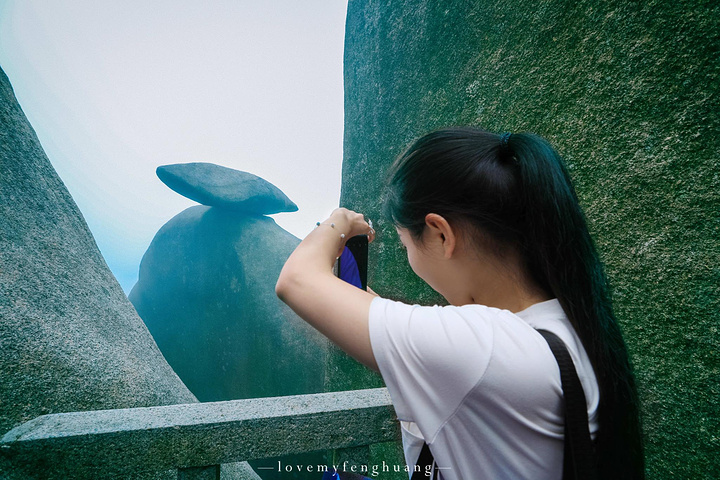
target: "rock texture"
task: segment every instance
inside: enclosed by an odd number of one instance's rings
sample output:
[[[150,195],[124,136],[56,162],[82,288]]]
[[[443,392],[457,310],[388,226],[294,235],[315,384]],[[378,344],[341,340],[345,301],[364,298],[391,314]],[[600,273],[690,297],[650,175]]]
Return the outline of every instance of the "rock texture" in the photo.
[[[720,90],[720,5],[711,2],[654,0],[645,2],[543,1],[528,7],[517,2],[439,2],[407,0],[395,2],[350,1],[346,29],[345,64],[345,139],[342,204],[377,219],[378,239],[371,245],[370,286],[383,295],[424,303],[442,301],[411,274],[393,229],[379,217],[379,200],[388,164],[415,138],[431,129],[454,125],[480,125],[494,131],[532,131],[548,138],[565,157],[614,288],[615,307],[630,346],[640,386],[647,439],[648,479],[701,478],[720,470],[720,437],[716,434],[720,418],[720,336],[718,330],[720,267],[720,177],[718,173]],[[351,376],[363,385],[376,386],[375,380],[343,364],[331,382],[340,384]]]
[[[48,160],[34,132],[18,104],[6,75],[0,70],[0,373],[0,434],[39,415],[50,413],[187,403],[197,401],[166,362],[149,333],[105,263],[78,208]],[[29,465],[20,473],[0,455],[0,470],[3,478],[30,478],[52,475],[52,466]],[[141,475],[137,478],[156,478],[155,474]]]
[[[180,194],[204,205],[221,207],[228,210],[241,211],[250,214],[269,214],[298,211],[298,207],[279,189],[265,180],[252,174],[210,163],[195,162],[197,163],[178,164],[161,166],[157,168],[157,175],[168,187]]]

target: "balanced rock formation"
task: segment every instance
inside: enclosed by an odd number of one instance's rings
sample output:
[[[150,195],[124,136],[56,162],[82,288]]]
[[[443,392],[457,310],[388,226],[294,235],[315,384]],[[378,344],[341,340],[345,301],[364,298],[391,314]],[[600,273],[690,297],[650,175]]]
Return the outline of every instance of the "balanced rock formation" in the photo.
[[[252,174],[210,163],[198,162],[192,163],[161,166],[157,168],[157,175],[169,188],[184,196],[204,205],[222,207],[223,209],[255,214],[267,215],[276,213],[297,211],[298,207],[277,187],[261,178]]]
[[[298,209],[277,187],[255,175],[207,163],[191,163],[157,167],[158,177],[176,191],[206,204],[188,208],[170,220],[158,231],[141,262],[138,282],[129,294],[129,298],[149,329],[168,361],[190,389],[202,402],[320,392],[323,388],[327,342],[319,333],[300,319],[275,296],[274,286],[282,266],[299,241],[263,213]]]
[[[107,266],[76,204],[51,165],[15,97],[7,76],[0,70],[0,373],[0,435],[20,424],[43,414],[186,403],[197,401],[165,360],[148,331]],[[18,467],[0,455],[1,478],[53,478],[52,466],[31,464]],[[99,472],[77,472],[78,478],[105,477]],[[163,473],[138,473],[138,478],[156,478]]]

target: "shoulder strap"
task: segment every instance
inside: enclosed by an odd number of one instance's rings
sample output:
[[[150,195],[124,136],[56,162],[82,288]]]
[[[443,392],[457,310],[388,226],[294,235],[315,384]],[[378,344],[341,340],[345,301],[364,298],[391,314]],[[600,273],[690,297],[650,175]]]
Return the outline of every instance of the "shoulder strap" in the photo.
[[[438,473],[438,469],[433,466],[434,458],[427,443],[424,443],[416,464],[420,468],[415,470],[410,480],[416,480],[427,479],[428,475],[425,474],[431,468],[433,468],[432,480],[436,480]]]
[[[540,329],[536,330],[544,337],[557,361],[560,371],[563,393],[565,401],[565,431],[563,480],[581,479],[586,480],[594,480],[598,478],[597,465],[594,448],[589,431],[586,399],[572,359],[565,345],[560,338],[551,332]]]

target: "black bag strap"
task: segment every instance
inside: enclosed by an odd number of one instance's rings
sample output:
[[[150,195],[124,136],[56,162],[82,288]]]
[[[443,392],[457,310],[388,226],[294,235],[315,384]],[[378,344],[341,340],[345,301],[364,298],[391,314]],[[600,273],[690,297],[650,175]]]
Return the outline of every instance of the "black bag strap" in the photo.
[[[420,468],[416,468],[410,480],[419,480],[428,478],[426,472],[431,468],[433,468],[432,480],[436,480],[438,473],[438,469],[433,467],[434,458],[427,443],[425,441],[415,466]]]
[[[545,338],[558,364],[565,403],[565,432],[563,474],[563,480],[598,480],[597,464],[594,446],[589,432],[586,399],[572,359],[565,345],[559,337],[550,331],[537,329],[537,331]],[[424,443],[416,464],[419,468],[413,474],[410,480],[420,480],[425,476],[425,472],[434,464],[434,458],[427,443]],[[433,480],[437,477],[438,470],[434,467]]]
[[[599,477],[594,447],[589,430],[586,399],[572,359],[565,345],[559,337],[550,331],[537,329],[537,331],[544,337],[557,361],[560,371],[561,381],[565,403],[565,431],[563,480],[595,480]]]

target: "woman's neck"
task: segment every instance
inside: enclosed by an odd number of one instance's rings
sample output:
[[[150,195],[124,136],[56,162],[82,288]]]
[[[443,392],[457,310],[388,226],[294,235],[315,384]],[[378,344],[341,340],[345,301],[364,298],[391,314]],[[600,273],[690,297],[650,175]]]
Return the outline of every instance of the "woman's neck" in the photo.
[[[538,286],[525,271],[516,255],[507,255],[502,258],[472,255],[464,258],[457,257],[455,268],[456,273],[454,285],[446,299],[453,305],[478,304],[508,310],[514,313],[521,311],[535,304],[554,298]]]

